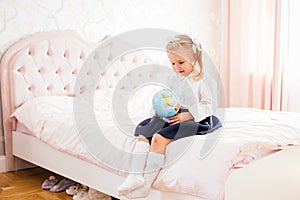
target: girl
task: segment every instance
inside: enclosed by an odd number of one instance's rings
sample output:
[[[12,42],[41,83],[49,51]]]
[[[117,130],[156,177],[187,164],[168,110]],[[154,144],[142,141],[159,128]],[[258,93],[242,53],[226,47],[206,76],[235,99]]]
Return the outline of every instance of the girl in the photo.
[[[186,108],[182,107],[176,115],[169,118],[165,121],[155,116],[150,119],[146,119],[137,126],[135,135],[139,138],[134,149],[134,153],[139,153],[139,155],[134,155],[131,164],[131,172],[126,179],[118,188],[118,192],[120,196],[125,196],[130,199],[133,198],[142,198],[148,195],[152,184],[164,163],[166,146],[171,142],[178,139],[194,135],[203,135],[213,131],[222,126],[216,117],[212,115],[212,98],[203,76],[202,51],[201,46],[194,43],[190,37],[186,35],[176,35],[174,39],[168,42],[166,46],[166,51],[174,72],[181,77],[183,81],[187,82],[189,86],[193,91],[186,91],[184,99],[187,101],[196,97],[197,103],[190,107]],[[132,172],[141,172],[135,174]],[[181,102],[183,106],[185,102]]]

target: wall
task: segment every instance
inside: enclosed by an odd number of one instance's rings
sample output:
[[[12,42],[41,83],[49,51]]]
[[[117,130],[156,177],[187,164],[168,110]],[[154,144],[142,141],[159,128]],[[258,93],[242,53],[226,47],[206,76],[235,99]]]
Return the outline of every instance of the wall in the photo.
[[[221,0],[191,0],[187,1],[179,0],[154,0],[150,1],[146,0],[25,0],[0,0],[0,58],[9,46],[21,38],[32,33],[50,30],[61,30],[70,29],[77,30],[80,35],[84,38],[95,42],[107,35],[114,35],[123,32],[140,28],[160,28],[173,30],[178,32],[191,34],[198,39],[216,64],[219,64],[220,33],[221,29],[220,20]],[[4,154],[3,149],[3,143],[0,139],[0,156]],[[4,135],[0,132],[0,138]]]

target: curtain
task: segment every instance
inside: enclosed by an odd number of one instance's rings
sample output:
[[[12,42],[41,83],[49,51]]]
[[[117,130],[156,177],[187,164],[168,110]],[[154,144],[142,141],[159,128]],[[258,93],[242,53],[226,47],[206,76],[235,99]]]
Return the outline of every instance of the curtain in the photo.
[[[283,22],[284,26],[282,31],[285,32],[286,45],[283,53],[284,53],[286,59],[284,61],[284,67],[286,67],[284,72],[284,86],[282,106],[283,110],[300,112],[300,86],[299,82],[300,74],[300,69],[299,60],[300,56],[299,52],[300,42],[300,28],[299,24],[300,18],[300,0],[292,0],[286,1],[282,0],[282,3],[284,3],[284,9],[288,11],[284,13],[284,18]]]
[[[4,139],[3,124],[2,115],[1,100],[1,95],[0,98],[0,156],[5,155],[5,150]]]
[[[275,110],[297,110],[298,106],[295,102],[300,99],[300,95],[295,95],[299,88],[289,87],[295,83],[292,79],[295,73],[296,67],[292,67],[294,62],[292,59],[294,51],[290,48],[296,43],[292,40],[297,39],[291,30],[298,28],[295,19],[299,19],[299,15],[297,11],[295,3],[300,4],[295,0],[224,0],[222,7],[223,24],[222,42],[223,40],[221,66],[220,71],[226,95],[226,107],[250,107]]]

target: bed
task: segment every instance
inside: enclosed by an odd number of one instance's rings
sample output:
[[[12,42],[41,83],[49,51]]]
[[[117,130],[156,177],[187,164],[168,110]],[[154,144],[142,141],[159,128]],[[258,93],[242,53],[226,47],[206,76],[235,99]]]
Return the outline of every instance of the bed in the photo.
[[[119,99],[114,90],[127,88],[129,80],[143,80],[148,78],[133,70],[152,61],[146,53],[131,52],[112,61],[110,53],[99,55],[96,50],[99,45],[85,41],[74,31],[51,31],[31,35],[19,40],[6,51],[1,60],[1,92],[6,153],[7,171],[18,170],[22,160],[44,168],[118,198],[116,189],[126,177],[130,161],[130,154],[136,140],[132,135],[124,134],[132,131],[133,125],[150,113],[145,103],[147,94],[155,91],[156,87],[145,87],[129,95],[131,100],[128,104],[131,126],[127,124],[127,119],[117,119],[120,124],[115,124],[117,115],[111,111],[114,103],[113,99]],[[170,144],[166,152],[166,163],[152,186],[151,194],[145,199],[213,200],[282,199],[286,197],[290,200],[299,199],[300,193],[295,186],[300,185],[300,174],[297,170],[300,166],[300,117],[300,113],[271,111],[249,108],[225,108],[225,117],[222,128],[210,135],[219,139],[204,157],[200,151],[206,143],[208,136],[195,136],[179,140]],[[104,59],[112,63],[107,70],[99,72],[90,67]],[[92,80],[95,73],[102,77],[94,85],[77,78],[81,76],[88,77],[87,80]],[[86,113],[94,112],[91,118]],[[79,125],[78,121],[84,121],[83,126]],[[149,75],[152,79],[157,72]],[[92,102],[86,102],[86,96]],[[270,189],[272,183],[276,189]],[[93,61],[87,61],[91,56]],[[95,125],[96,129],[89,129]],[[293,173],[293,177],[286,175]],[[285,186],[288,181],[289,187]]]

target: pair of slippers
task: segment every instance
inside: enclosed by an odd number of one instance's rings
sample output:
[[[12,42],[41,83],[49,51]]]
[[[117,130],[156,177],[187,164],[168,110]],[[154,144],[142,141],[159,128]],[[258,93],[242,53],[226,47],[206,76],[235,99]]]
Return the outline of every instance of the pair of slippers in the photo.
[[[59,181],[55,176],[51,176],[44,180],[44,182],[42,184],[42,189],[49,190],[52,192],[60,192],[64,191],[71,186],[76,184],[76,182],[72,180],[65,178]]]

